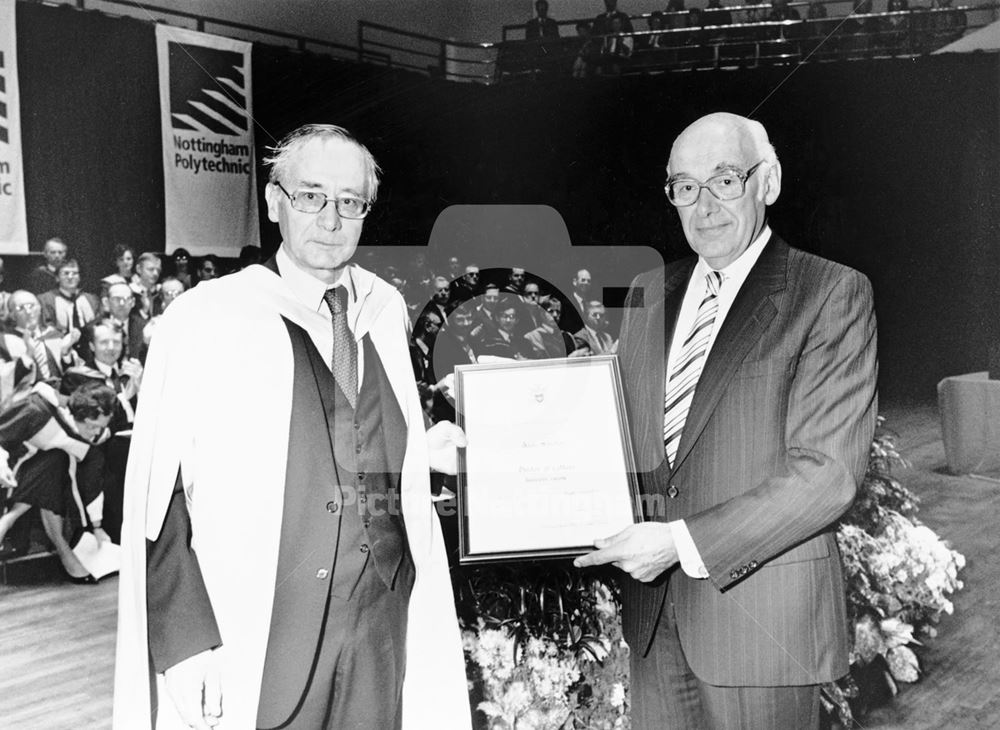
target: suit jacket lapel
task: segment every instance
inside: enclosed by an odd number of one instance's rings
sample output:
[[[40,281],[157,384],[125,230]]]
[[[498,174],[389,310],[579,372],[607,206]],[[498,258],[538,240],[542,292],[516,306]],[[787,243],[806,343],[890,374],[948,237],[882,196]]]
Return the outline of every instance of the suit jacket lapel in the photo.
[[[777,312],[772,296],[785,288],[787,269],[788,246],[773,233],[771,238],[744,282],[721,327],[703,368],[685,424],[672,470],[674,472],[691,451],[734,373],[750,348],[760,337]]]
[[[666,381],[666,361],[681,302],[696,261],[692,258],[680,262],[666,271],[662,287],[652,286],[643,293],[650,298],[646,303],[647,312],[642,327],[635,333],[637,357],[629,371],[635,374],[629,385],[635,389],[635,397],[630,400],[634,405],[631,417],[636,426],[638,464],[640,471],[652,471],[664,461],[663,424],[663,409]]]

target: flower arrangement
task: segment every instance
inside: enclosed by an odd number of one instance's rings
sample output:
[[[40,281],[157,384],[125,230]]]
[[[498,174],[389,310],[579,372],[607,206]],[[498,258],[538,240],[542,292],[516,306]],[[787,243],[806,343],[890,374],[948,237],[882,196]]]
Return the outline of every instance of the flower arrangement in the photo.
[[[622,638],[617,594],[610,573],[598,580],[557,561],[459,568],[454,575],[470,679],[482,698],[478,705],[490,730],[628,730],[628,714],[628,648]],[[958,575],[966,560],[917,519],[918,498],[892,475],[893,467],[906,464],[896,449],[895,436],[880,419],[871,450],[867,472],[851,510],[842,518],[837,535],[845,575],[848,615],[853,631],[850,675],[822,688],[825,710],[849,728],[864,708],[862,687],[870,692],[873,679],[895,694],[898,682],[915,682],[921,669],[915,647],[935,635],[939,618],[955,610],[949,596],[963,587]]]
[[[906,464],[895,447],[895,435],[886,429],[880,416],[866,475],[853,508],[843,517],[837,535],[847,586],[847,609],[853,629],[850,676],[824,687],[824,704],[828,712],[836,714],[844,725],[851,726],[861,692],[858,685],[881,681],[892,695],[897,691],[897,682],[915,682],[919,675],[919,661],[913,647],[921,645],[920,638],[932,638],[936,633],[935,626],[942,614],[954,611],[949,595],[963,587],[958,575],[966,560],[916,518],[919,499],[891,475],[893,466]]]
[[[486,717],[488,730],[628,730],[628,648],[621,635],[617,598],[610,582],[584,576],[564,564],[551,562],[487,566],[463,569],[457,588],[469,677],[483,698],[476,706]]]

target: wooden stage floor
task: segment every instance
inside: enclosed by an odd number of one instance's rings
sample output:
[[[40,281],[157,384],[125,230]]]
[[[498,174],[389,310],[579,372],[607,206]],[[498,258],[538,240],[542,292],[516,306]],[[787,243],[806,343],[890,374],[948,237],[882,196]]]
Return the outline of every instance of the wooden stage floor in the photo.
[[[956,612],[942,621],[937,638],[919,652],[924,674],[918,684],[904,685],[895,701],[871,714],[861,726],[870,730],[918,730],[1000,728],[1000,507],[1000,485],[968,477],[956,477],[944,474],[944,455],[936,409],[933,405],[886,406],[887,424],[900,434],[900,449],[913,465],[899,475],[923,499],[920,517],[966,555],[968,563],[962,577],[967,587],[955,599]],[[0,727],[4,730],[96,730],[110,727],[117,578],[108,579],[95,586],[78,586],[62,582],[49,564],[0,587]]]

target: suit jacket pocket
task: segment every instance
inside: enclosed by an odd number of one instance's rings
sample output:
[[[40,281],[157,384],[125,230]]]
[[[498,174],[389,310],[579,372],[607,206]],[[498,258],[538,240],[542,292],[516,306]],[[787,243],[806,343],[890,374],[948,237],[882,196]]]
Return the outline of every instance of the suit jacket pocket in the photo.
[[[832,534],[824,533],[808,540],[790,549],[767,562],[764,567],[768,567],[825,558],[831,554],[832,544],[835,539]]]

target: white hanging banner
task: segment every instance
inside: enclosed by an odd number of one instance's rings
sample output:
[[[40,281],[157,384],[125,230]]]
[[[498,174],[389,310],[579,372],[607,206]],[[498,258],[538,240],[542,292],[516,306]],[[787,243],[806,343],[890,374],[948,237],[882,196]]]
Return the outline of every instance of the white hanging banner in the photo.
[[[158,24],[156,29],[165,195],[165,250],[169,253],[181,246],[194,255],[215,254],[234,257],[244,245],[260,246],[254,157],[250,43]]]
[[[0,0],[0,254],[28,254],[28,243],[25,210],[23,159],[21,149],[20,106],[17,67],[15,16],[15,0]]]

